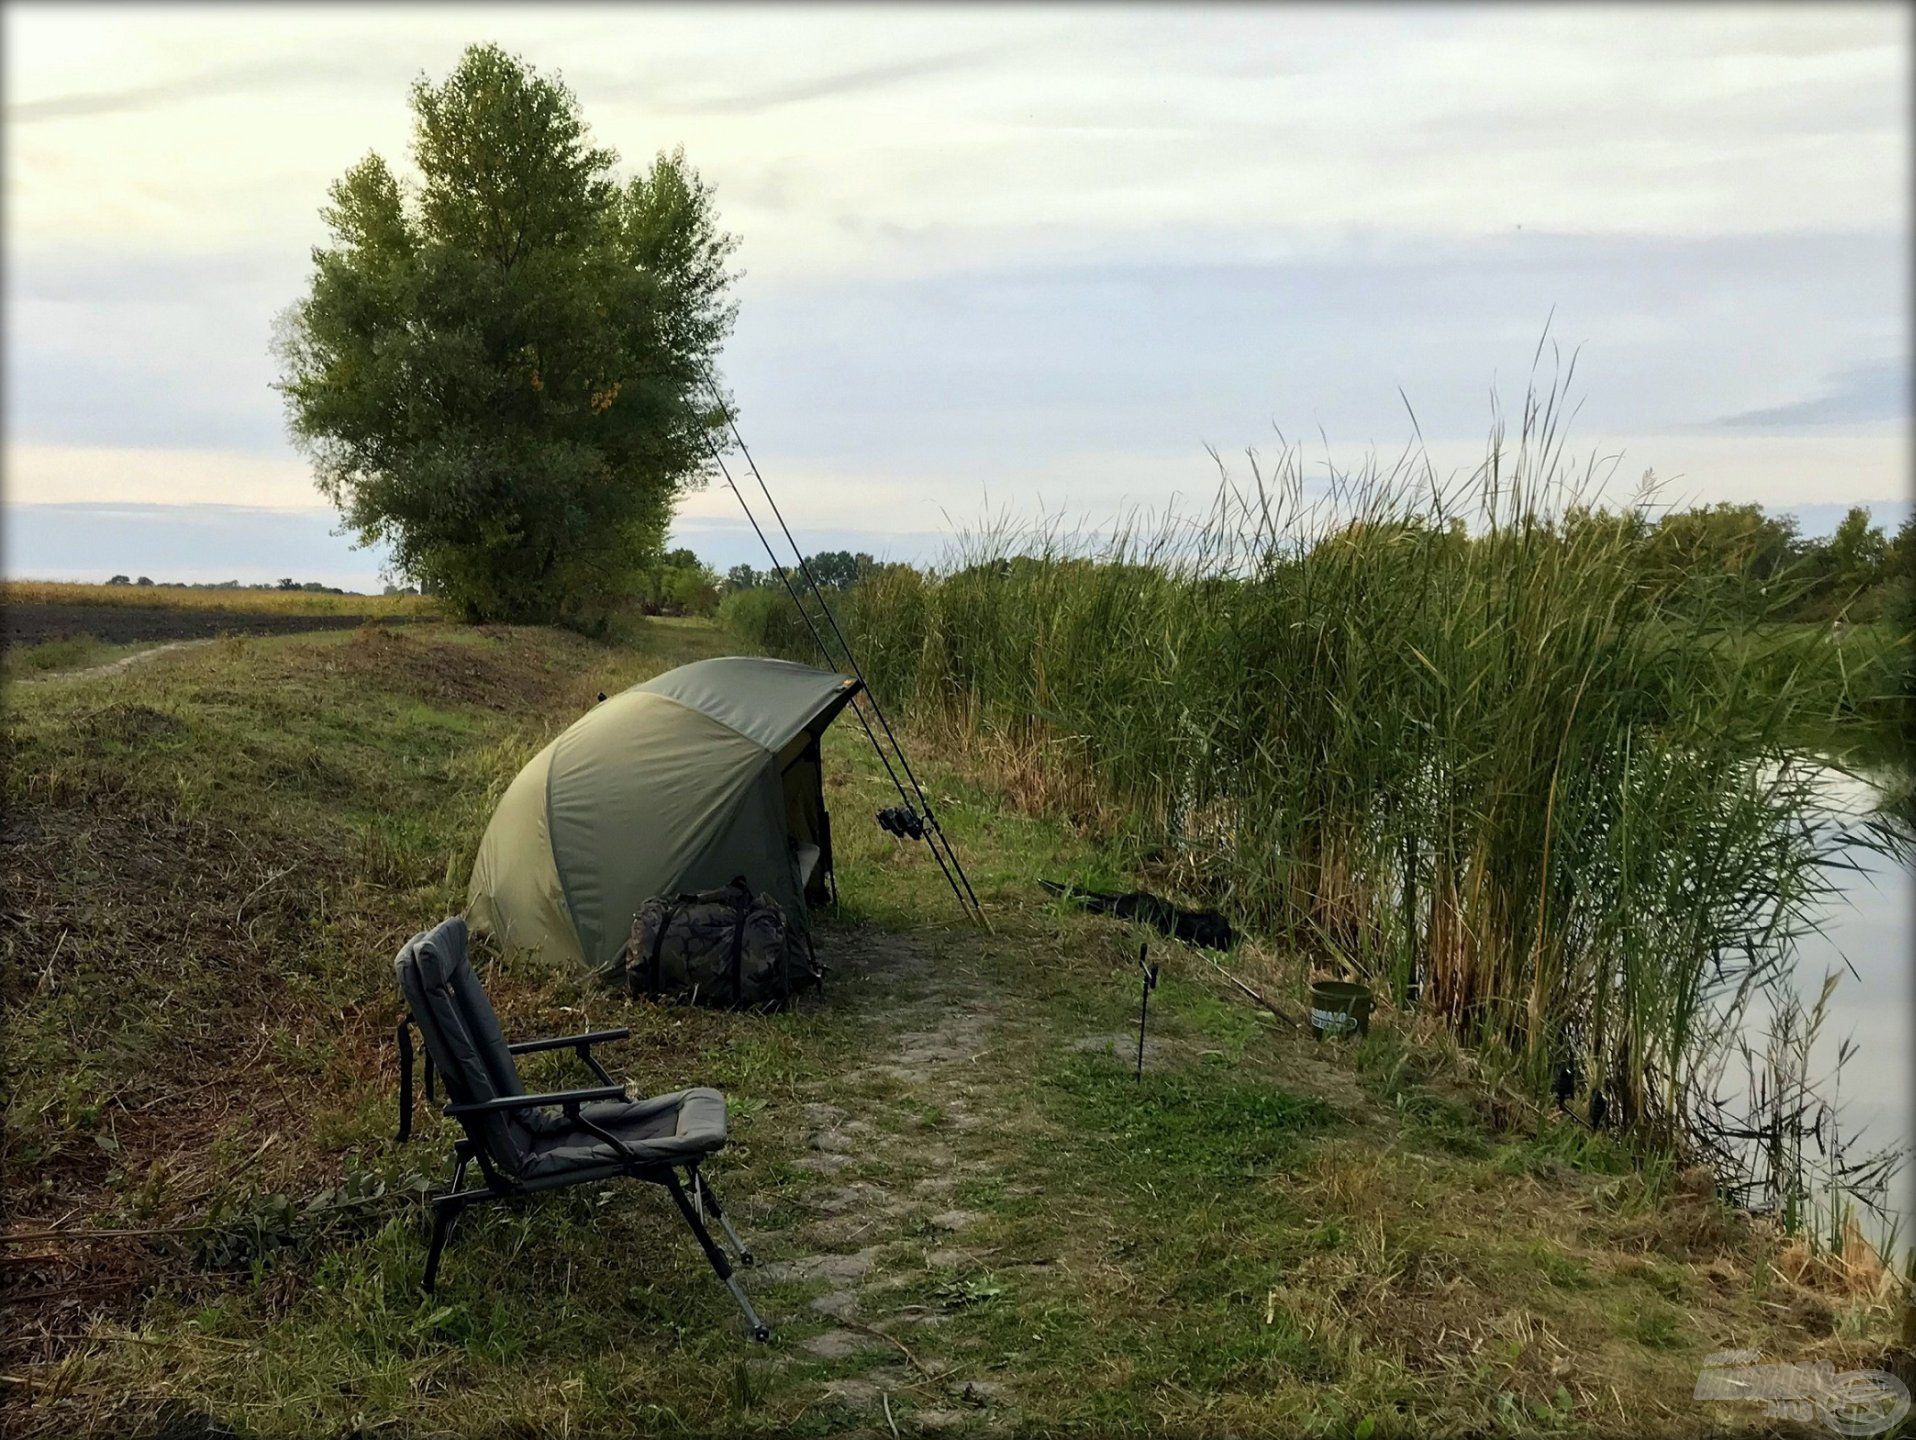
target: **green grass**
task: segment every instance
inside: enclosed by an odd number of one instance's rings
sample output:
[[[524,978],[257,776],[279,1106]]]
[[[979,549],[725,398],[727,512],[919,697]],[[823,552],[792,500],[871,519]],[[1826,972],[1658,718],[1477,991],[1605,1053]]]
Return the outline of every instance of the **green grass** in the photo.
[[[1665,644],[1705,648],[1726,675],[1744,671],[1758,694],[1790,687],[1797,698],[1789,743],[1809,751],[1885,762],[1885,769],[1904,757],[1898,736],[1912,703],[1902,689],[1902,670],[1909,662],[1912,638],[1891,622],[1847,625],[1839,634],[1827,624],[1793,622],[1744,625],[1698,637],[1693,627],[1669,626]]]
[[[0,653],[0,678],[11,679],[27,678],[104,664],[147,647],[143,644],[111,644],[89,635],[57,636],[31,645],[9,647]]]
[[[1615,1150],[1548,1116],[1485,1117],[1457,1050],[1387,1005],[1363,1045],[1319,1044],[1246,1005],[1201,954],[1053,902],[1038,877],[1126,872],[1096,831],[1010,806],[997,784],[926,745],[913,748],[994,923],[990,936],[965,926],[925,853],[868,823],[888,785],[855,729],[835,727],[825,750],[844,902],[826,930],[827,1000],[777,1018],[638,1005],[509,957],[484,962],[509,1034],[629,1024],[610,1060],[647,1089],[712,1082],[728,1092],[734,1137],[714,1177],[767,1266],[745,1280],[779,1334],[758,1350],[656,1193],[620,1186],[467,1215],[434,1300],[416,1289],[426,1243],[421,1191],[442,1182],[452,1127],[423,1113],[416,1142],[394,1145],[391,956],[407,935],[460,905],[467,865],[492,803],[518,767],[601,691],[725,646],[710,625],[654,621],[613,647],[547,631],[419,628],[216,642],[98,681],[22,689],[7,715],[5,1168],[10,1320],[0,1364],[16,1433],[464,1434],[485,1433],[891,1434],[992,1429],[1030,1434],[1628,1434],[1709,1422],[1688,1398],[1701,1354],[1733,1343],[1846,1366],[1876,1352],[1887,1318],[1869,1311],[1831,1335],[1832,1301],[1770,1272],[1772,1241],[1713,1206],[1670,1198]],[[1229,964],[1294,1005],[1311,957],[1256,940]],[[1132,1073],[1139,940],[1163,966],[1143,1079]],[[530,1084],[576,1079],[565,1057],[545,1057]],[[819,1272],[817,1261],[856,1262],[850,1279]]]
[[[1044,1092],[1065,1128],[1084,1137],[1112,1178],[1144,1194],[1176,1197],[1200,1182],[1252,1181],[1275,1172],[1302,1152],[1301,1140],[1333,1122],[1334,1115],[1319,1098],[1292,1096],[1265,1083],[1238,1081],[1227,1063],[1217,1058],[1194,1072],[1154,1076],[1149,1085],[1107,1058],[1078,1055],[1062,1066]]]

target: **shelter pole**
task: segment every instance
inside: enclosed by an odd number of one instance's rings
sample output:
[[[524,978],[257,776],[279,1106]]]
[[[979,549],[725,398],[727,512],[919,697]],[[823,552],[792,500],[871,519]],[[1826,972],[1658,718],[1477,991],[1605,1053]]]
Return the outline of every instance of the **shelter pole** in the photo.
[[[729,410],[708,372],[706,383],[727,422],[728,427],[796,557],[801,571],[820,604],[828,624],[859,681],[923,808],[929,827],[943,843],[972,906],[983,922],[983,912],[954,847],[940,825],[930,801],[920,784],[890,726],[881,704],[867,682],[852,650],[839,627],[831,608],[803,556],[743,439]]]
[[[707,447],[760,541],[819,650],[820,654],[834,671],[840,668],[792,584],[786,569],[777,556],[717,450],[707,439]],[[902,802],[909,806],[911,800],[858,702],[858,695],[853,696],[852,707],[871,745],[880,759]],[[936,844],[931,844],[931,851],[962,909],[967,909],[968,882],[962,890],[948,867]],[[976,898],[972,895],[969,908],[977,908]],[[865,690],[864,680],[859,675],[860,689]],[[951,861],[956,864],[955,851]],[[984,919],[980,910],[977,918]]]

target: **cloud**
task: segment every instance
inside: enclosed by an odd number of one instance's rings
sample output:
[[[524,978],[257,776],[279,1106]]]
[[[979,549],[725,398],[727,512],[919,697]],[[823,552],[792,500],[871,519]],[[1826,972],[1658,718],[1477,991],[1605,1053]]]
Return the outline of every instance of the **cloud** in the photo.
[[[306,250],[289,247],[224,248],[191,254],[116,251],[97,241],[89,247],[15,249],[9,254],[5,280],[7,302],[11,305],[33,302],[91,307],[129,305],[226,305],[229,311],[236,295],[252,301],[263,295],[289,300],[312,266]]]
[[[405,81],[444,73],[466,41],[491,34],[575,87],[600,139],[633,160],[682,140],[745,240],[739,328],[723,359],[753,442],[798,525],[920,533],[979,512],[981,490],[1091,513],[1119,499],[1204,494],[1213,477],[1204,442],[1225,452],[1323,428],[1340,457],[1371,442],[1391,454],[1408,438],[1400,386],[1429,438],[1480,454],[1491,384],[1515,404],[1546,315],[1567,348],[1583,345],[1576,439],[1696,482],[1702,497],[1816,500],[1895,492],[1903,462],[1883,376],[1823,375],[1906,350],[1906,25],[1889,11],[1676,15],[1235,8],[914,12],[878,23],[864,10],[237,10],[94,19],[28,6],[8,14],[15,132],[9,146],[5,405],[12,498],[314,502],[310,477],[288,448],[268,343],[274,315],[306,286],[326,183],[361,153],[406,154]]]
[[[1791,429],[1801,427],[1906,420],[1910,417],[1910,375],[1906,360],[1885,360],[1845,369],[1830,375],[1821,393],[1781,405],[1724,416],[1715,423],[1725,427],[1763,429]]]
[[[322,503],[309,466],[283,449],[274,453],[229,449],[25,443],[10,437],[3,449],[8,507],[56,507],[101,502],[123,509],[152,505],[167,507],[248,501],[250,510],[315,511]]]
[[[384,79],[383,75],[357,61],[316,59],[309,54],[274,60],[268,59],[210,69],[169,80],[109,90],[79,92],[8,104],[5,112],[7,124],[25,124],[50,120],[91,117],[152,110],[177,103],[282,88],[289,85],[331,84],[342,81]]]
[[[649,96],[662,110],[699,114],[751,115],[792,104],[885,88],[918,78],[972,68],[1003,52],[1003,46],[984,46],[938,55],[870,64],[800,80],[707,96],[676,99]]]

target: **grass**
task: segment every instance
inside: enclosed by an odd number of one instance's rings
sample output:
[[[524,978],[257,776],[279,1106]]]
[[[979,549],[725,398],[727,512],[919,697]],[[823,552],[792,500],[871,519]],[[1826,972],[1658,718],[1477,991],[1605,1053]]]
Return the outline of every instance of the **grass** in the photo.
[[[1362,1045],[1320,1045],[1242,1003],[1201,954],[1149,937],[1163,968],[1143,1080],[1132,1075],[1138,930],[1062,907],[1034,884],[1041,875],[1123,872],[1095,833],[1007,806],[1002,790],[921,746],[922,769],[996,925],[990,937],[962,925],[925,853],[869,825],[887,784],[852,728],[827,736],[843,902],[825,937],[828,1001],[779,1018],[636,1005],[508,958],[485,974],[511,1035],[630,1024],[612,1062],[649,1088],[714,1082],[731,1097],[734,1139],[715,1178],[766,1265],[746,1281],[779,1335],[758,1351],[656,1194],[614,1187],[466,1217],[435,1301],[419,1295],[423,1188],[442,1181],[450,1127],[428,1116],[414,1145],[394,1145],[391,956],[408,934],[460,905],[466,866],[493,801],[523,761],[598,694],[723,645],[709,625],[655,620],[612,647],[549,631],[424,627],[216,641],[113,677],[31,686],[9,703],[5,852],[7,1315],[0,1369],[18,1434],[602,1433],[797,1434],[956,1432],[1393,1435],[1676,1431],[1712,1420],[1688,1399],[1702,1355],[1733,1344],[1845,1366],[1880,1354],[1886,1317],[1813,1275],[1800,1284],[1769,1269],[1779,1242],[1711,1203],[1678,1196],[1567,1121],[1482,1106],[1470,1056],[1388,1004]],[[1297,1003],[1308,959],[1256,940],[1231,962],[1268,994]],[[552,1057],[532,1083],[572,1078]]]
[[[19,647],[8,647],[0,652],[0,676],[9,679],[37,677],[62,671],[87,668],[107,663],[147,647],[139,644],[113,644],[89,635],[66,635]]]
[[[382,596],[291,591],[262,588],[176,587],[92,584],[25,580],[0,581],[0,604],[13,605],[41,604],[213,610],[267,613],[422,618],[439,616],[443,610],[432,597],[413,595]]]

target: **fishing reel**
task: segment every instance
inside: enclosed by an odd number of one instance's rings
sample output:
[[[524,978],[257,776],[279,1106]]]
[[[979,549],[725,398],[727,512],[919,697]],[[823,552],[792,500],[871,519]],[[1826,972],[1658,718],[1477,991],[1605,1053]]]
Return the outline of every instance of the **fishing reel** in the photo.
[[[901,839],[923,840],[925,832],[924,821],[909,804],[883,808],[876,813],[876,819],[881,829]]]

